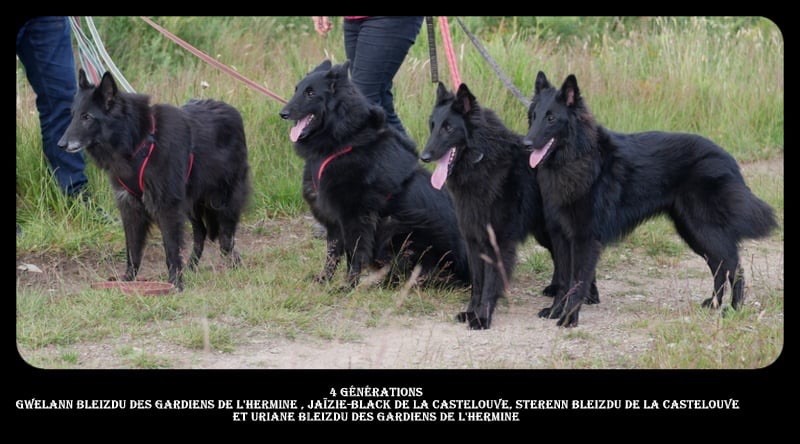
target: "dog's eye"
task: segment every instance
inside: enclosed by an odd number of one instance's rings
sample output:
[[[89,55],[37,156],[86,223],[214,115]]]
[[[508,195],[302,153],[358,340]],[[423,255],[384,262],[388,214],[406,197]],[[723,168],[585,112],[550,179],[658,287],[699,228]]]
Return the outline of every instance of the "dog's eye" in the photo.
[[[452,133],[453,131],[453,130],[452,126],[448,123],[444,123],[442,126],[443,130],[447,132],[448,133]]]
[[[89,120],[93,117],[88,113],[84,113],[80,115],[81,120],[87,121],[85,120]]]
[[[314,92],[311,88],[307,88],[304,92],[307,97],[312,97],[316,94]]]
[[[547,120],[549,123],[553,123],[556,119],[554,115],[549,115],[547,116]]]

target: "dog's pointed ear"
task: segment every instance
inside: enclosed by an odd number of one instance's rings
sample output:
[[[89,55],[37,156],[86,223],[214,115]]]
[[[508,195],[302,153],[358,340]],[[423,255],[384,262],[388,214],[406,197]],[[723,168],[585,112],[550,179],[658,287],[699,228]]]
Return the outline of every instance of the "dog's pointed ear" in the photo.
[[[580,91],[578,87],[577,80],[574,74],[570,74],[565,80],[561,88],[560,95],[565,104],[569,107],[573,107],[580,99]]]
[[[550,88],[551,86],[543,71],[539,71],[536,78],[535,83],[535,90],[534,94],[539,94],[543,89]]]
[[[78,83],[80,88],[83,89],[89,89],[95,86],[89,82],[85,72],[81,67],[79,70],[79,79]]]
[[[115,99],[118,92],[117,86],[112,76],[108,71],[103,76],[100,84],[99,89],[105,109],[109,110],[113,104]]]
[[[469,113],[478,106],[475,96],[470,92],[466,84],[462,83],[459,87],[456,95],[456,99],[452,106],[454,110],[464,115]]]
[[[326,75],[328,78],[335,79],[348,78],[348,73],[350,62],[346,61],[345,63],[337,65],[332,66]]]
[[[326,59],[319,65],[311,71],[311,73],[318,72],[326,71],[330,70],[332,65],[330,60]]]
[[[340,80],[348,78],[348,72],[350,63],[349,60],[342,64],[332,66],[326,75],[326,78],[330,80],[329,87],[331,92],[335,92],[336,89]]]
[[[444,102],[453,98],[452,94],[441,81],[438,82],[437,91],[436,104],[438,105]]]

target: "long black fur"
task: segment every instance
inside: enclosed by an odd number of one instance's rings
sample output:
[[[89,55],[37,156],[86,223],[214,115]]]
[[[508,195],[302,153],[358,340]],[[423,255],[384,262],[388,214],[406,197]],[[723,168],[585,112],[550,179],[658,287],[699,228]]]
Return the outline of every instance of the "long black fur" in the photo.
[[[73,152],[85,148],[99,167],[107,172],[116,195],[126,237],[127,265],[123,280],[134,280],[141,264],[143,250],[150,226],[155,223],[162,232],[170,283],[183,290],[181,249],[183,242],[183,228],[188,215],[193,227],[194,243],[189,265],[194,268],[201,257],[206,236],[213,240],[219,239],[220,249],[234,266],[242,261],[234,248],[235,232],[250,191],[246,141],[241,114],[230,105],[215,100],[192,100],[181,108],[165,104],[150,105],[148,95],[120,92],[112,76],[106,72],[98,86],[91,84],[82,69],[79,74],[79,89],[74,100],[72,121],[58,144],[64,149]],[[137,149],[149,149],[152,125],[151,114],[155,120],[154,148],[144,171],[144,192],[140,195],[131,194],[118,182],[118,178],[137,178],[139,170],[133,161]],[[193,164],[188,179],[190,152],[194,153]]]
[[[541,71],[536,80],[534,96],[528,114],[530,128],[524,143],[533,149],[530,162],[538,171],[537,178],[542,191],[547,225],[553,240],[559,291],[551,307],[541,310],[539,317],[558,318],[558,326],[571,327],[578,325],[579,311],[588,291],[585,283],[594,277],[596,264],[605,245],[623,238],[642,222],[656,215],[665,214],[671,218],[678,233],[694,251],[705,259],[714,277],[713,295],[702,305],[717,307],[721,304],[727,279],[732,287],[732,306],[737,310],[742,304],[744,283],[737,246],[742,239],[765,237],[777,225],[772,209],[749,190],[733,157],[708,139],[692,134],[653,132],[623,134],[610,131],[598,124],[582,98],[574,75],[568,76],[559,90],[553,87]]]
[[[369,102],[348,79],[348,63],[333,66],[326,60],[299,82],[292,98],[280,112],[280,117],[298,122],[313,114],[313,120],[298,134],[294,144],[297,154],[306,161],[303,176],[303,195],[315,218],[327,229],[327,247],[326,264],[316,280],[326,282],[332,278],[343,254],[348,262],[348,285],[358,284],[363,267],[398,264],[404,273],[419,262],[424,276],[450,282],[469,282],[469,272],[463,242],[458,232],[452,203],[447,193],[434,190],[428,185],[430,174],[418,165],[414,142],[386,124],[383,109]],[[352,151],[344,152],[345,147],[351,147]]]
[[[522,143],[522,136],[508,129],[492,110],[480,106],[465,84],[461,84],[455,96],[439,82],[436,103],[430,118],[430,137],[420,158],[426,162],[442,159],[454,152],[447,168],[447,188],[453,197],[460,230],[466,241],[472,276],[472,295],[467,309],[456,316],[459,321],[468,323],[470,329],[489,329],[498,298],[504,294],[504,284],[511,279],[516,261],[516,249],[531,233],[539,243],[551,251],[551,243],[544,224],[541,198],[535,172],[524,164],[528,154]],[[488,225],[493,229],[500,255],[498,259],[487,230]],[[550,284],[544,291],[553,295],[558,289]],[[491,259],[492,263],[487,262],[482,256]],[[502,260],[502,272],[499,264]]]

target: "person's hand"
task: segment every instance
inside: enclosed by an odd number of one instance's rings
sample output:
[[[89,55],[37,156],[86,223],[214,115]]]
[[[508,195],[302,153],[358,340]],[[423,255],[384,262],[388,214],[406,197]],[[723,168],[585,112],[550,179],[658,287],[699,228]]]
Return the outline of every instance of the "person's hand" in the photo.
[[[319,35],[324,36],[332,29],[332,24],[328,16],[311,16],[314,23],[314,27],[316,31]]]

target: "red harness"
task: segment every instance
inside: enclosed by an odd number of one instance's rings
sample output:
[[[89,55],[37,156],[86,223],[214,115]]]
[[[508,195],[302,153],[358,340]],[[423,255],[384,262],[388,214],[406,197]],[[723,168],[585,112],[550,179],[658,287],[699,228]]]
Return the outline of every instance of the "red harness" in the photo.
[[[156,146],[156,123],[153,113],[150,114],[151,126],[150,131],[146,138],[139,144],[132,154],[134,171],[138,169],[138,173],[131,177],[124,178],[120,177],[117,178],[118,183],[130,194],[138,198],[142,197],[144,193],[144,173],[150,158]],[[190,151],[188,169],[184,180],[188,182],[193,167],[194,159],[194,153]],[[149,142],[149,147],[145,152],[143,149]]]
[[[315,191],[317,190],[321,181],[325,168],[335,159],[352,151],[352,146],[347,146],[341,150],[329,156],[322,161],[316,175],[312,176],[312,181]]]

